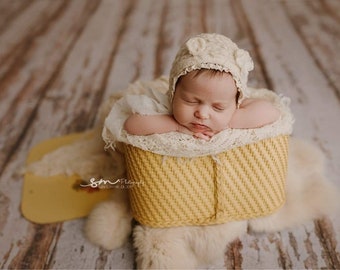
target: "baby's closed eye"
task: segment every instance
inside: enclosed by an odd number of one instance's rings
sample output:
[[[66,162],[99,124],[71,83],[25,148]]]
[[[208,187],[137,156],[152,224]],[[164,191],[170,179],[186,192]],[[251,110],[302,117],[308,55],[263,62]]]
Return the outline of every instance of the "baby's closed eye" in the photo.
[[[213,105],[213,109],[216,111],[221,112],[225,110],[226,108],[226,106],[220,105]]]

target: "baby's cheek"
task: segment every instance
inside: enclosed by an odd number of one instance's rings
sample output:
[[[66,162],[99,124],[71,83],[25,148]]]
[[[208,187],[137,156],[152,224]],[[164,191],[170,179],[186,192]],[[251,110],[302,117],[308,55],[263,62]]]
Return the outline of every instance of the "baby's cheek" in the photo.
[[[187,119],[192,116],[191,108],[189,106],[181,105],[183,106],[179,106],[178,111],[178,117],[182,119]]]
[[[185,110],[181,107],[177,107],[175,111],[174,109],[174,117],[177,122],[181,124],[184,124],[186,120],[186,115]]]
[[[221,131],[227,128],[228,128],[230,120],[231,120],[231,117],[228,115],[224,115],[224,116],[217,119],[216,120],[216,126],[215,124],[217,132]]]

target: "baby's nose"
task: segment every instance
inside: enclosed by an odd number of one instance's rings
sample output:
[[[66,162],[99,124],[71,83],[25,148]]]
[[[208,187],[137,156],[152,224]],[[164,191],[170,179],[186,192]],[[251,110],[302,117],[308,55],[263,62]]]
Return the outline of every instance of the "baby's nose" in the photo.
[[[195,118],[196,117],[200,119],[203,119],[204,120],[209,118],[209,111],[207,107],[205,106],[201,106],[196,110],[195,114]]]

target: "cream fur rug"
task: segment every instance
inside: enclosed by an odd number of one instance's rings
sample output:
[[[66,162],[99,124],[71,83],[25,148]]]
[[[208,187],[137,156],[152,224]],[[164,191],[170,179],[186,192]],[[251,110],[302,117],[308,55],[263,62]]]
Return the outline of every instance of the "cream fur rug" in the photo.
[[[257,232],[271,232],[283,230],[326,215],[332,215],[337,211],[340,204],[340,195],[336,186],[325,177],[323,154],[314,146],[295,138],[290,138],[289,163],[287,181],[287,199],[285,205],[273,215],[262,218],[212,226],[198,227],[183,227],[163,229],[157,229],[141,226],[131,227],[132,216],[129,211],[128,198],[126,190],[114,189],[113,199],[98,205],[89,216],[85,228],[85,233],[88,239],[93,243],[109,250],[122,246],[127,240],[133,229],[134,245],[137,250],[137,263],[139,268],[195,268],[199,266],[213,264],[223,259],[225,249],[228,243],[241,236],[249,230]],[[104,153],[102,142],[98,143],[98,137],[91,140],[87,139],[50,154],[30,168],[37,174],[48,174],[52,171],[58,174],[62,172],[70,174],[77,172],[85,179],[93,178],[94,169],[99,163],[101,168],[105,168],[106,173],[119,178],[124,175],[123,166],[116,165],[122,163],[122,156],[117,152],[112,152],[112,157],[115,162]],[[82,148],[81,155],[85,157],[91,156],[96,158],[80,161],[73,163],[74,167],[70,167],[69,161],[59,161],[58,170],[47,170],[51,165],[51,160],[62,159],[61,154],[76,152]],[[97,131],[97,136],[101,133]]]
[[[146,269],[169,268],[181,269],[196,268],[206,265],[215,265],[219,262],[223,263],[224,254],[227,244],[249,231],[259,232],[271,232],[286,229],[326,215],[332,215],[337,211],[340,204],[338,188],[325,177],[325,170],[323,154],[314,146],[295,138],[290,138],[289,161],[286,190],[287,200],[283,207],[273,215],[261,218],[228,223],[220,225],[170,228],[152,228],[140,225],[131,226],[132,217],[130,213],[127,190],[121,189],[114,189],[112,200],[99,204],[89,215],[85,228],[85,234],[91,242],[106,249],[118,248],[125,243],[132,231],[134,244],[137,251],[136,259],[138,268]],[[104,149],[104,144],[101,138],[101,133],[105,117],[114,103],[120,98],[121,94],[113,95],[101,108],[98,126],[94,131],[94,138],[81,140],[74,144],[59,149],[47,155],[41,160],[29,166],[26,170],[37,174],[46,176],[63,173],[68,175],[76,173],[84,179],[89,179],[98,175],[115,179],[119,179],[125,176],[124,163],[119,142],[115,146],[116,151],[110,150],[108,156]],[[131,91],[137,94],[141,92],[141,87],[134,85]]]

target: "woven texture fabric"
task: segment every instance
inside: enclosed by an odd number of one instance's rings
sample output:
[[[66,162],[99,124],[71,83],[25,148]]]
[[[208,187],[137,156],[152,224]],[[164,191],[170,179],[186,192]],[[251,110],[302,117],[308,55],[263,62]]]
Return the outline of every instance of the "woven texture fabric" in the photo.
[[[125,145],[125,155],[129,181],[139,183],[130,189],[130,201],[134,218],[142,224],[153,227],[166,227],[196,225],[209,225],[254,218],[271,214],[283,205],[285,198],[285,181],[287,169],[288,149],[288,135],[281,135],[243,146],[234,148],[214,156],[208,156],[192,158],[185,158],[167,157],[143,150],[130,145]]]

